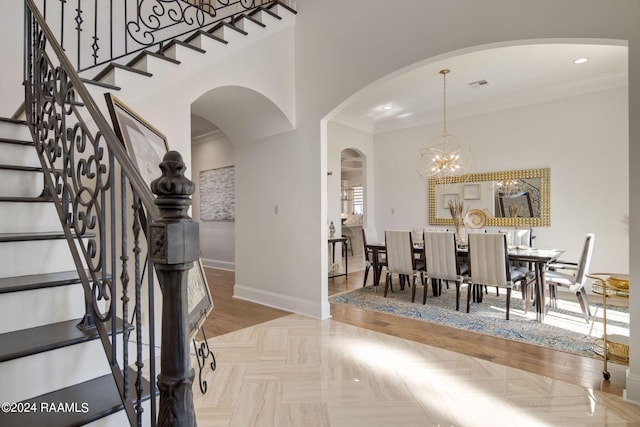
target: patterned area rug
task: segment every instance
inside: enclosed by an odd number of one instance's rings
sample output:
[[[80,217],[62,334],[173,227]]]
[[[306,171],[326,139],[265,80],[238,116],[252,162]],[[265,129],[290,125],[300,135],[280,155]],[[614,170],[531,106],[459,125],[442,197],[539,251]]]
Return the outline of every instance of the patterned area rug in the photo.
[[[407,287],[402,292],[396,284],[393,293],[389,292],[388,297],[383,298],[383,286],[377,291],[371,286],[333,296],[329,299],[331,303],[348,304],[364,309],[372,310],[447,326],[536,345],[592,358],[601,358],[597,351],[596,343],[603,335],[603,311],[601,303],[591,303],[591,310],[595,320],[586,323],[578,303],[573,294],[561,294],[558,299],[558,308],[548,308],[544,323],[535,321],[535,307],[529,307],[528,314],[524,312],[520,291],[512,291],[510,314],[510,321],[505,319],[506,291],[501,289],[500,296],[496,296],[495,288],[489,288],[489,293],[484,295],[482,303],[471,303],[471,313],[466,313],[466,286],[461,289],[460,312],[455,311],[455,287],[444,289],[440,297],[433,297],[429,289],[426,305],[422,305],[423,286],[419,285],[416,294],[416,303],[411,303],[411,289]],[[629,317],[628,308],[607,305],[607,336],[614,334],[629,337]]]

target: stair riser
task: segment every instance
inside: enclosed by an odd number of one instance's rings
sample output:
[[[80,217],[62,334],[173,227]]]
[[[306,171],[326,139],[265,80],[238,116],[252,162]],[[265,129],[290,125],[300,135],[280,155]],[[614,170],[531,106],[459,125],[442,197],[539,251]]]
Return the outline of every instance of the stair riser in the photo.
[[[40,163],[38,159],[35,147],[31,145],[25,145],[9,143],[2,143],[0,146],[0,164],[26,166],[40,167]]]
[[[0,333],[4,333],[80,318],[84,316],[85,312],[84,295],[81,284],[70,285],[16,292],[5,293],[0,296]]]
[[[0,204],[0,218],[6,218],[7,220],[0,221],[0,233],[42,232],[51,231],[61,231],[61,226],[54,204],[50,202],[37,203],[19,202],[4,202]]]
[[[0,364],[0,402],[17,402],[85,381],[110,372],[102,346],[98,339],[91,341],[5,362]]]
[[[24,124],[10,122],[0,121],[0,138],[4,138],[8,139],[26,141],[33,141],[28,127]]]
[[[0,195],[3,196],[28,197],[38,197],[42,192],[44,184],[43,176],[41,172],[29,172],[9,170],[0,170]]]
[[[65,240],[50,240],[48,241],[8,242],[0,243],[0,277],[9,277],[74,270],[76,269],[67,244]]]

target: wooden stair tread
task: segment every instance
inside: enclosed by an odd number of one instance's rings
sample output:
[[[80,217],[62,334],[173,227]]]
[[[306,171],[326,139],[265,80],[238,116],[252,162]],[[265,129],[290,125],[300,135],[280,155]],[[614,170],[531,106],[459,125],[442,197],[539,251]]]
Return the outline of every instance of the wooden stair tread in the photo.
[[[267,26],[256,19],[250,14],[243,14],[235,17],[233,20],[234,25],[238,22],[244,19],[264,28]]]
[[[95,80],[88,79],[86,78],[82,78],[83,83],[86,84],[95,86],[115,91],[119,91],[121,88],[117,86],[113,85],[103,82]]]
[[[0,169],[7,170],[19,171],[28,172],[41,172],[44,170],[40,167],[30,166],[25,166],[6,164],[0,164]]]
[[[0,143],[14,144],[21,145],[28,145],[33,146],[34,144],[32,140],[23,140],[7,138],[0,137]]]
[[[297,11],[294,9],[279,1],[276,1],[267,6],[267,9],[271,9],[276,7],[277,6],[289,11],[289,12],[293,14],[297,14]]]
[[[260,6],[249,12],[250,17],[251,16],[258,14],[256,13],[263,12],[269,15],[278,20],[282,20],[282,17],[281,17],[269,9],[266,8],[262,6]]]
[[[60,348],[93,340],[98,338],[98,333],[96,328],[85,330],[78,329],[76,324],[81,323],[82,319],[74,319],[68,321],[51,324],[0,334],[0,362],[3,362]],[[117,332],[123,331],[123,323],[119,318],[117,321]],[[110,331],[110,324],[107,329]]]
[[[72,284],[80,283],[78,272],[74,270],[70,271],[38,274],[13,277],[8,277],[0,278],[0,294],[5,293],[52,287],[69,285]]]
[[[177,45],[181,46],[188,49],[196,51],[196,52],[204,54],[206,51],[202,49],[179,40],[174,39],[165,46],[162,50],[162,52],[165,52],[169,50],[172,46]]]
[[[15,196],[0,196],[0,202],[6,202],[29,203],[48,203],[52,202],[52,199],[48,197],[38,196],[33,197]]]
[[[213,27],[209,30],[208,31],[209,33],[213,33],[221,28],[228,28],[235,31],[240,34],[245,36],[249,34],[248,33],[235,26],[225,22],[220,22]]]
[[[152,74],[127,66],[115,63],[111,63],[110,65],[106,67],[99,73],[94,77],[94,80],[99,81],[110,72],[114,69],[121,69],[135,74],[139,74],[151,78]]]
[[[227,41],[208,32],[201,30],[197,30],[199,31],[196,31],[184,41],[187,43],[189,43],[195,39],[196,37],[201,36],[206,37],[219,42],[223,44],[228,44],[228,41]]]
[[[26,125],[28,123],[24,120],[16,119],[5,117],[0,117],[0,122],[3,122],[17,124],[22,124]]]
[[[24,413],[0,413],[0,424],[6,426],[37,427],[43,426],[60,427],[81,426],[117,412],[123,409],[115,381],[111,375],[105,375],[91,380],[32,398],[24,401],[31,407],[36,409],[36,412]],[[129,369],[129,396],[136,396],[135,385],[135,372]],[[46,412],[46,408],[51,408],[51,404],[61,405],[70,404],[71,411]],[[148,400],[150,396],[150,383],[143,378],[143,401]]]
[[[62,231],[56,232],[40,232],[18,233],[0,233],[0,242],[7,242],[28,241],[51,240],[63,239],[66,237]],[[91,233],[86,233],[81,237],[95,237],[95,234]]]
[[[130,61],[127,64],[128,67],[132,67],[141,60],[145,57],[149,56],[153,57],[178,65],[180,64],[180,61],[170,58],[160,53],[145,50],[136,56]]]

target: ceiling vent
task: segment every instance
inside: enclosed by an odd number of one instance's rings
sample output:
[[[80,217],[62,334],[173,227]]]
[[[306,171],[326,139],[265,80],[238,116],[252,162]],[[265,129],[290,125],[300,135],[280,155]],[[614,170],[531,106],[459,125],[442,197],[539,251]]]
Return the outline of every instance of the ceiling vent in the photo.
[[[469,87],[475,88],[483,86],[488,85],[488,82],[485,80],[480,80],[469,83],[468,82]]]

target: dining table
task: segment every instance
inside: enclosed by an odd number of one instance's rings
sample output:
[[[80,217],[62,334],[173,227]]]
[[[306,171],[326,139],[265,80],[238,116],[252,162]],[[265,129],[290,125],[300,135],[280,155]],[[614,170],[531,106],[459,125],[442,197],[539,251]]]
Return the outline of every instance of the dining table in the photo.
[[[548,249],[521,247],[514,247],[508,249],[508,257],[509,261],[518,262],[527,262],[533,264],[535,280],[534,293],[536,313],[536,320],[543,323],[546,313],[546,284],[544,272],[548,264],[558,259],[565,251],[561,249]],[[525,308],[529,306],[529,292],[525,292]]]
[[[508,260],[514,262],[522,262],[531,263],[534,267],[535,284],[534,287],[534,296],[536,312],[536,320],[543,323],[546,313],[546,285],[544,272],[548,264],[558,259],[565,251],[561,249],[551,249],[535,248],[520,246],[512,246],[508,248]],[[380,279],[379,256],[386,252],[386,246],[384,242],[374,242],[365,245],[366,249],[371,251],[372,259],[372,266],[374,273],[374,283],[377,287]],[[458,254],[463,258],[467,253],[467,247],[461,245],[458,249]],[[422,245],[414,245],[414,253],[420,253],[423,249]],[[525,292],[525,309],[529,304],[529,292]]]

